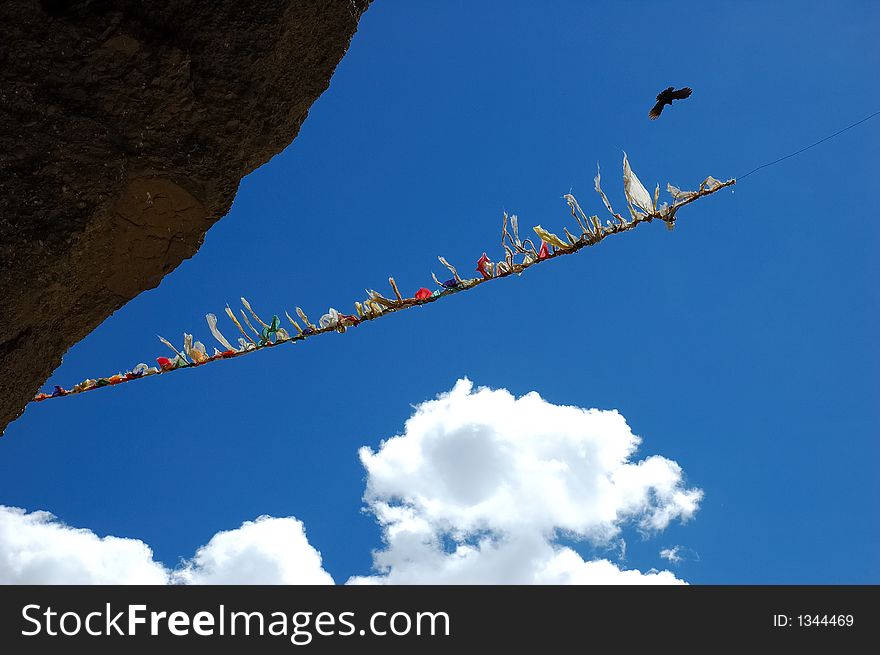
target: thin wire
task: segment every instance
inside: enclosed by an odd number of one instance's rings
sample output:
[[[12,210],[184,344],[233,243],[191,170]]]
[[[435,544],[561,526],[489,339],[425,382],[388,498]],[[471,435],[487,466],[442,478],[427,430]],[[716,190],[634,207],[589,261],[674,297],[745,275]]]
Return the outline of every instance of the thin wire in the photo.
[[[880,110],[874,113],[832,134],[818,141],[795,152],[768,163],[762,165],[737,178],[738,181],[757,171],[775,164],[795,156],[845,132],[850,129],[859,125],[880,114]]]

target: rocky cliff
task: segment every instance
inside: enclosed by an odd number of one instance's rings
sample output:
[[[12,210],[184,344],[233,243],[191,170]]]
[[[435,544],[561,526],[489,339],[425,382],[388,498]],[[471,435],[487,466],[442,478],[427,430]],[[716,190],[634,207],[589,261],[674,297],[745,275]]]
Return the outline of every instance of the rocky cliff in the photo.
[[[258,2],[231,0],[5,0],[0,3],[0,432],[17,417],[68,349],[139,292],[156,286],[166,274],[198,250],[209,227],[229,210],[241,178],[292,142],[314,101],[325,90],[370,0],[269,0]]]

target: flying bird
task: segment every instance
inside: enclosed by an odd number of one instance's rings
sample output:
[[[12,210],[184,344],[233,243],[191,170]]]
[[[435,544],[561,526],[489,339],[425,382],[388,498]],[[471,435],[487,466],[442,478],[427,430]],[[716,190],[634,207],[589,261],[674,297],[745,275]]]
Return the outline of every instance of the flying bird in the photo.
[[[687,98],[692,94],[692,88],[686,87],[676,90],[672,87],[669,87],[656,96],[657,104],[651,110],[648,115],[651,120],[656,120],[660,115],[665,105],[671,105],[673,100],[679,100]]]

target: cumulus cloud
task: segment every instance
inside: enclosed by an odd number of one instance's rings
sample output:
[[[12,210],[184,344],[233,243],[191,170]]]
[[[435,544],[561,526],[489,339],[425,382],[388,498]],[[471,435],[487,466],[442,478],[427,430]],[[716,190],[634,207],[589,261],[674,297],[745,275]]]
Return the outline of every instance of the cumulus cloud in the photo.
[[[679,464],[658,455],[634,460],[640,441],[618,412],[553,405],[533,392],[517,398],[504,389],[476,388],[465,378],[449,392],[416,407],[401,434],[383,441],[376,451],[364,446],[359,453],[368,477],[364,500],[382,528],[384,547],[374,553],[374,574],[350,578],[350,584],[662,584],[681,583],[672,572],[627,570],[607,559],[587,560],[560,540],[582,541],[626,553],[621,528],[632,524],[648,538],[675,521],[687,521],[697,512],[703,491],[687,487]],[[113,584],[333,584],[333,580],[323,567],[320,553],[309,543],[303,524],[294,518],[260,517],[233,530],[220,532],[173,570],[156,561],[150,548],[140,540],[104,536],[66,525],[47,512],[0,506],[0,583]],[[674,564],[681,560],[681,546],[663,549],[659,555]]]
[[[459,381],[450,392],[418,406],[401,434],[383,441],[377,451],[364,447],[359,453],[368,476],[365,500],[383,530],[385,548],[374,554],[375,575],[351,578],[350,583],[668,583],[678,581],[670,572],[622,570],[607,560],[586,561],[574,550],[557,544],[559,535],[607,546],[629,522],[649,536],[664,529],[673,521],[687,521],[697,511],[703,491],[686,487],[679,464],[658,455],[631,461],[641,441],[618,412],[553,405],[533,392],[517,399],[506,390],[476,389],[467,379]]]
[[[309,544],[302,523],[292,517],[282,518],[261,517],[252,522],[246,522],[238,529],[218,533],[190,559],[175,570],[169,570],[161,563],[154,560],[152,550],[141,540],[109,536],[100,537],[90,530],[71,527],[57,520],[52,514],[42,511],[28,512],[19,508],[0,506],[0,584],[333,584],[333,579],[322,568],[320,553]]]
[[[154,560],[152,550],[142,541],[111,536],[99,537],[89,530],[73,528],[58,521],[52,514],[43,511],[27,512],[19,508],[0,506],[0,583],[7,584],[165,584],[168,578],[165,568]]]
[[[321,554],[308,542],[303,523],[291,517],[277,518],[263,516],[252,522],[246,522],[238,529],[218,533],[172,576],[175,581],[187,584],[333,584],[333,579],[322,567]]]

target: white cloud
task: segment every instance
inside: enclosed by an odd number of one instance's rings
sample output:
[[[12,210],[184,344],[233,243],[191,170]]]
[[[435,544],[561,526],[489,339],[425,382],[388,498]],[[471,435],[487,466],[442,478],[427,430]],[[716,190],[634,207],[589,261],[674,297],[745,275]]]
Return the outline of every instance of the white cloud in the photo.
[[[622,584],[681,583],[670,571],[626,570],[606,559],[587,560],[558,539],[588,540],[594,545],[626,551],[620,532],[625,524],[635,525],[647,537],[664,529],[673,521],[686,521],[696,513],[703,491],[685,486],[681,467],[660,455],[633,461],[640,441],[618,412],[552,405],[533,392],[517,399],[505,390],[477,389],[467,380],[460,380],[450,392],[416,407],[402,434],[383,441],[377,451],[365,447],[359,452],[368,477],[364,499],[383,530],[384,548],[374,553],[375,575],[350,578],[350,584],[468,583]],[[279,518],[264,516],[213,536],[193,557],[172,570],[154,560],[152,550],[140,540],[98,536],[91,531],[67,526],[48,513],[0,506],[0,583],[235,584],[244,583],[333,584],[319,553],[308,541],[303,524],[293,517]],[[675,564],[681,558],[680,547],[661,550],[661,556]]]
[[[389,549],[375,554],[375,565],[385,573],[381,575],[352,577],[347,584],[682,584],[680,580],[668,571],[643,573],[637,570],[624,570],[606,559],[586,561],[571,548],[561,547],[538,535],[505,536],[499,539],[488,537],[473,544],[459,543],[447,551],[441,547],[435,535],[426,535],[423,541],[411,534],[399,535],[389,540]]]
[[[28,513],[22,509],[0,505],[0,584],[271,584],[333,584],[333,579],[322,569],[320,553],[309,544],[301,522],[291,517],[279,518],[261,517],[252,522],[246,522],[238,529],[218,533],[189,560],[175,570],[169,570],[161,563],[154,560],[152,550],[143,541],[109,536],[101,538],[89,530],[70,527],[58,521],[52,514],[42,511]]]
[[[699,553],[692,549],[681,545],[677,545],[670,547],[662,548],[659,553],[660,557],[667,560],[673,564],[678,564],[684,561],[689,561],[700,562],[700,557]]]
[[[703,491],[685,487],[681,468],[674,462],[658,455],[631,462],[640,442],[618,412],[552,405],[533,392],[517,399],[505,390],[477,389],[467,380],[460,380],[451,392],[419,405],[405,426],[404,433],[383,441],[377,452],[365,447],[359,453],[368,475],[365,501],[381,525],[386,548],[373,554],[377,575],[351,578],[351,583],[500,583],[677,582],[672,573],[626,571],[605,560],[585,561],[573,550],[555,543],[559,534],[608,546],[627,522],[637,525],[647,536],[662,530],[675,520],[687,521],[697,510]]]
[[[73,528],[57,521],[52,514],[42,511],[29,513],[19,508],[0,506],[0,583],[7,584],[163,584],[168,580],[164,566],[154,561],[151,549],[142,541],[109,536],[101,538],[89,530]]]
[[[680,553],[681,547],[677,545],[670,548],[665,548],[660,550],[659,554],[661,558],[665,559],[674,564],[681,562],[683,558]]]
[[[238,529],[218,533],[172,576],[175,581],[187,584],[333,584],[333,579],[322,567],[321,554],[308,542],[303,524],[294,518],[276,518],[262,516],[252,522],[246,522]]]

